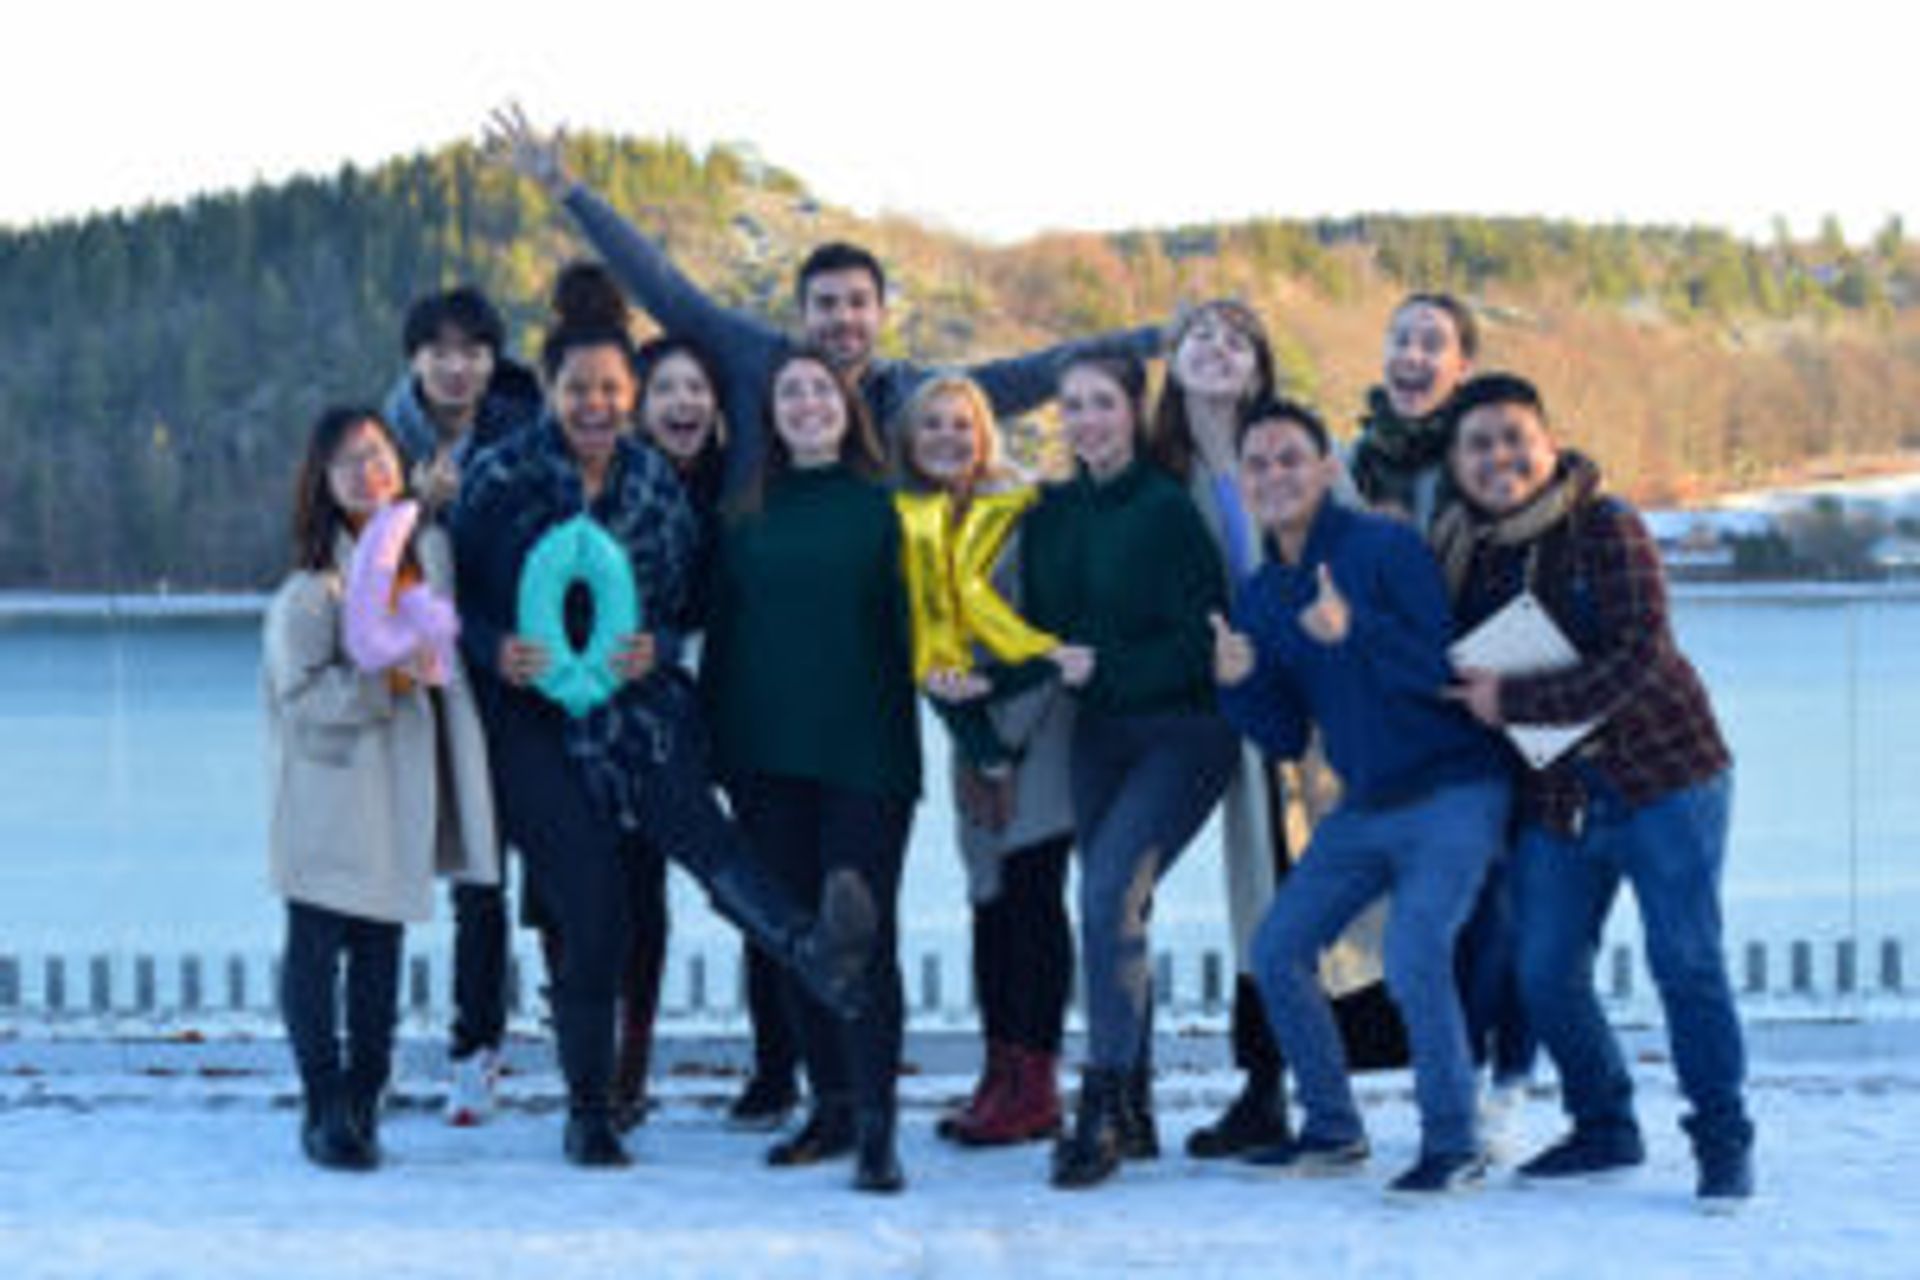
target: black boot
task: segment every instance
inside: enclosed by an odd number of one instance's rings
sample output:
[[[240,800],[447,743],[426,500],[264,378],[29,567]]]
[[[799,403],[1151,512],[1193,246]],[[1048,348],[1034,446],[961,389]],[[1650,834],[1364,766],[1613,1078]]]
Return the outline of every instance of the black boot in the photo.
[[[1240,1093],[1213,1123],[1193,1131],[1187,1139],[1186,1153],[1200,1159],[1219,1159],[1280,1146],[1291,1139],[1284,1082],[1255,1073],[1248,1076]]]
[[[1073,1189],[1094,1186],[1115,1174],[1122,1160],[1120,1118],[1125,1105],[1127,1083],[1124,1073],[1111,1069],[1088,1067],[1084,1073],[1072,1131],[1057,1143],[1053,1155],[1051,1181],[1056,1188]]]
[[[863,879],[846,868],[827,875],[817,916],[810,920],[755,859],[744,852],[725,861],[705,883],[713,906],[764,952],[797,977],[814,997],[841,1017],[850,1019],[861,1013],[868,999],[868,976],[878,924],[877,909]]]
[[[379,1117],[381,1088],[365,1088],[356,1086],[349,1090],[346,1103],[347,1118],[365,1147],[370,1164],[377,1165],[383,1157],[379,1141]]]
[[[584,1168],[622,1168],[633,1163],[623,1145],[611,1111],[605,1103],[577,1103],[571,1104],[564,1134],[563,1148],[566,1159],[573,1165]]]
[[[906,1180],[896,1152],[895,1137],[895,1110],[891,1107],[861,1109],[856,1118],[856,1167],[853,1185],[856,1190],[880,1193],[896,1193],[904,1189]]]
[[[1150,1060],[1143,1058],[1126,1076],[1118,1118],[1121,1156],[1129,1160],[1151,1160],[1159,1158],[1161,1150],[1152,1100],[1153,1069]]]
[[[377,1158],[352,1118],[351,1109],[344,1090],[335,1083],[323,1086],[307,1088],[301,1134],[303,1151],[311,1162],[322,1168],[346,1171],[369,1171],[377,1166]]]
[[[844,1098],[816,1099],[805,1122],[797,1132],[768,1148],[765,1162],[774,1167],[799,1167],[846,1155],[855,1150],[855,1127],[851,1105]]]

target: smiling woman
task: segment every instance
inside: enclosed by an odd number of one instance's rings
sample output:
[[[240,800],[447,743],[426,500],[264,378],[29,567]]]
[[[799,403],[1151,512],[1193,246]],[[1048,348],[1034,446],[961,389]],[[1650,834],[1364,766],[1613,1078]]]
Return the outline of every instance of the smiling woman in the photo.
[[[671,465],[627,431],[637,384],[624,304],[604,274],[576,268],[555,296],[561,319],[546,339],[542,367],[552,388],[553,416],[482,455],[471,468],[452,521],[463,593],[463,642],[481,678],[493,770],[505,835],[524,854],[533,888],[564,942],[554,979],[555,1026],[570,1097],[565,1152],[578,1165],[607,1166],[627,1163],[611,1112],[614,1003],[632,943],[634,882],[656,858],[670,858],[699,878],[718,910],[837,1009],[853,1004],[871,929],[871,906],[856,893],[822,903],[831,925],[824,933],[763,873],[712,793],[703,725],[679,659],[679,637],[696,622],[694,582],[703,567],[702,532]],[[591,652],[609,696],[579,715],[565,715],[539,689],[561,646],[523,634],[516,610],[524,568],[550,530],[581,519],[600,528],[647,604],[646,630]],[[589,630],[586,610],[563,606],[569,635]]]

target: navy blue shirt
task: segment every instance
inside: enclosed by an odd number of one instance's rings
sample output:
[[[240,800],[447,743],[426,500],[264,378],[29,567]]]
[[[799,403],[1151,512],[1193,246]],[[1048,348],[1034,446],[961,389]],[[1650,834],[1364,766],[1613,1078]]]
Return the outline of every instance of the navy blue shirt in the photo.
[[[1343,784],[1344,802],[1360,808],[1388,807],[1420,799],[1439,786],[1508,772],[1495,739],[1441,691],[1454,680],[1447,653],[1453,630],[1444,581],[1427,544],[1405,523],[1322,502],[1297,565],[1273,559],[1245,583],[1234,605],[1234,628],[1250,637],[1256,653],[1256,668],[1246,680],[1220,690],[1221,709],[1234,726],[1274,757],[1294,758],[1304,751],[1312,725],[1320,727],[1329,759]],[[1340,643],[1325,645],[1306,632],[1299,617],[1318,597],[1318,571],[1324,563],[1350,608],[1350,632]]]

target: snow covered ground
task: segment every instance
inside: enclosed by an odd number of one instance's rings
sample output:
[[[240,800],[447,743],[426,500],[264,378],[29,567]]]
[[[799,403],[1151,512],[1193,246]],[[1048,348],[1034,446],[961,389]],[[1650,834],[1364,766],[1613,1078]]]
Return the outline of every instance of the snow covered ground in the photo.
[[[764,1138],[725,1132],[716,1113],[731,1081],[687,1075],[665,1082],[666,1104],[632,1144],[639,1164],[621,1173],[580,1173],[561,1163],[555,1080],[539,1072],[512,1081],[509,1110],[482,1130],[452,1131],[431,1111],[431,1081],[411,1086],[385,1124],[388,1166],[371,1176],[320,1173],[298,1157],[286,1075],[13,1074],[0,1079],[0,1276],[12,1280],[139,1277],[388,1280],[403,1276],[660,1277],[677,1276],[926,1277],[1170,1275],[1555,1277],[1920,1276],[1920,1061],[1911,1056],[1828,1063],[1792,1057],[1756,1063],[1752,1102],[1760,1130],[1761,1197],[1740,1217],[1714,1220],[1696,1213],[1669,1070],[1654,1062],[1639,1068],[1652,1162],[1622,1185],[1545,1190],[1516,1188],[1504,1174],[1478,1194],[1415,1209],[1384,1199],[1380,1184],[1411,1157],[1415,1132],[1406,1076],[1369,1077],[1362,1089],[1377,1155],[1365,1177],[1329,1182],[1277,1182],[1180,1157],[1180,1140],[1221,1102],[1233,1082],[1220,1072],[1169,1072],[1159,1090],[1168,1156],[1091,1192],[1059,1193],[1044,1186],[1044,1148],[961,1153],[931,1136],[935,1110],[968,1083],[957,1074],[907,1080],[903,1155],[912,1182],[906,1195],[885,1200],[846,1190],[847,1165],[776,1173],[758,1161]],[[1556,1107],[1544,1089],[1523,1115],[1530,1140],[1541,1142],[1558,1130]]]

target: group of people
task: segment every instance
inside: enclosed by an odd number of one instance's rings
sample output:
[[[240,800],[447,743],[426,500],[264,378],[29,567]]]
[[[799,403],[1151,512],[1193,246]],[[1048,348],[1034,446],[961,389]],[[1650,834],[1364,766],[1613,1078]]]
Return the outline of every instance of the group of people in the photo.
[[[798,337],[714,301],[649,238],[567,173],[558,143],[507,111],[490,128],[492,152],[554,195],[604,261],[562,271],[536,377],[508,358],[500,315],[470,287],[422,298],[405,323],[406,370],[383,409],[333,408],[313,426],[296,488],[294,566],[265,621],[275,886],[287,902],[284,1009],[303,1088],[302,1147],[321,1166],[373,1168],[394,1032],[402,925],[429,915],[436,874],[456,882],[452,1121],[484,1121],[500,1064],[508,927],[503,851],[524,864],[523,916],[541,929],[574,1164],[624,1165],[623,1130],[641,1121],[666,936],[666,862],[688,869],[743,936],[755,1066],[729,1122],[774,1130],[805,1097],[805,1118],[766,1151],[776,1167],[852,1156],[858,1189],[900,1190],[896,1095],[904,1017],[896,902],[921,779],[918,715],[928,705],[949,732],[985,1049],[980,1082],[937,1132],[966,1146],[1053,1140],[1051,1182],[1088,1187],[1161,1150],[1153,1109],[1151,915],[1155,888],[1216,809],[1224,814],[1225,896],[1238,966],[1231,1035],[1243,1088],[1186,1150],[1291,1175],[1352,1172],[1370,1157],[1349,1071],[1411,1059],[1422,1126],[1419,1156],[1389,1187],[1415,1197],[1482,1182],[1498,1118],[1527,1083],[1537,1042],[1555,1063],[1570,1130],[1518,1168],[1528,1180],[1592,1178],[1644,1162],[1629,1073],[1592,987],[1600,932],[1623,879],[1635,889],[1680,1080],[1703,1206],[1737,1206],[1754,1186],[1741,1031],[1724,965],[1719,899],[1732,766],[1701,682],[1674,642],[1659,561],[1643,524],[1581,453],[1559,447],[1540,391],[1512,373],[1476,373],[1479,333],[1471,309],[1446,294],[1410,295],[1388,322],[1383,373],[1350,448],[1281,387],[1263,321],[1231,300],[1187,308],[1171,322],[952,371],[879,356],[888,278],[865,249],[828,243],[798,270]],[[1520,609],[1546,617],[1573,660],[1501,671],[1454,664],[1456,642]],[[999,423],[1056,399],[1072,473],[1038,482],[1004,456]],[[538,610],[529,580],[574,537],[613,559],[634,603],[576,584]],[[1057,1086],[1075,963],[1083,973],[1087,1058],[1071,1116]],[[1521,756],[1510,733],[1571,728],[1554,754]],[[629,297],[664,335],[633,345]]]

